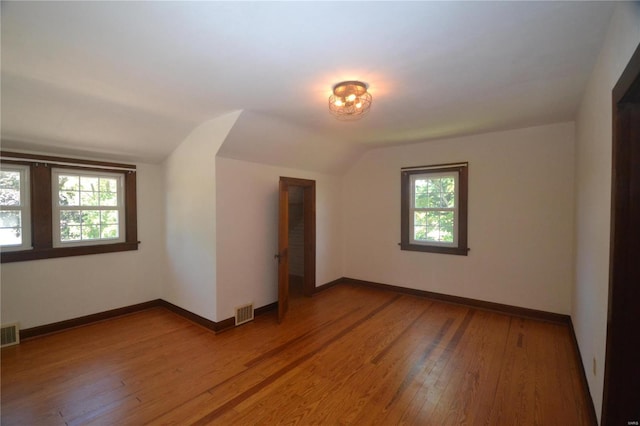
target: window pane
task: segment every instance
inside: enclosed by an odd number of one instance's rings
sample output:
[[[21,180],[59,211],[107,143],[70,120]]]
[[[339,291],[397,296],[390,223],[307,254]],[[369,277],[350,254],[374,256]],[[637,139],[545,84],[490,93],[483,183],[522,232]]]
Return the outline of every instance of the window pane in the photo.
[[[468,168],[467,162],[458,164],[444,164],[406,170],[401,171],[401,249],[406,250],[461,255],[468,255],[467,238]]]
[[[426,226],[415,226],[414,229],[414,240],[419,241],[426,241]]]
[[[107,226],[102,226],[101,238],[117,238],[119,237],[118,226],[116,225],[105,225]]]
[[[7,206],[20,206],[21,201],[20,200],[20,189],[8,189],[2,188],[0,191],[0,205]]]
[[[101,221],[102,225],[113,224],[118,224],[118,211],[116,210],[103,210],[105,211],[101,211]]]
[[[100,195],[100,205],[103,206],[116,206],[117,204],[117,193],[113,192],[101,192]]]
[[[17,245],[22,245],[22,230],[20,227],[16,228],[4,228],[0,227],[0,245],[4,246]]]
[[[58,175],[58,191],[59,205],[64,206],[76,206],[80,205],[79,184],[79,177],[70,175]]]
[[[4,210],[0,212],[0,227],[5,228],[20,228],[21,224],[21,211],[10,211]]]
[[[83,225],[82,228],[82,240],[99,239],[100,237],[100,226],[98,225]]]
[[[60,229],[61,241],[65,242],[119,238],[119,226],[118,224],[119,214],[118,210],[64,210],[60,212]]]
[[[100,192],[109,192],[113,193],[117,192],[117,180],[115,179],[104,178],[100,178],[99,184],[99,188]]]
[[[69,225],[61,223],[60,229],[61,241],[76,241],[81,239],[81,225]]]
[[[60,239],[54,242],[54,247],[62,242],[99,244],[101,240],[123,240],[121,229],[122,222],[125,218],[123,192],[124,177],[110,174],[103,175],[99,172],[89,171],[72,175],[54,169],[53,172],[59,181],[59,197],[61,205],[54,213],[54,217],[59,217],[60,223]]]
[[[79,194],[81,194],[81,205],[84,206],[98,206],[99,204],[99,193],[97,192],[93,192],[83,191]]]
[[[441,242],[445,242],[452,243],[454,240],[453,229],[454,231],[454,213],[450,211],[432,211],[427,212],[427,216],[426,223],[427,221],[426,241]]]
[[[455,181],[453,177],[445,177],[441,178],[437,178],[429,179],[428,201],[425,207],[434,208],[453,208],[455,203]]]
[[[14,171],[0,171],[0,188],[5,189],[11,189],[20,190],[20,172]]]
[[[96,210],[86,210],[82,211],[82,224],[84,228],[85,224],[87,226],[99,226],[100,224],[100,211]]]
[[[65,191],[59,191],[59,205],[64,206],[80,206],[80,193],[75,191]]]
[[[419,208],[425,208],[429,206],[428,197],[429,196],[425,193],[415,193],[414,207]]]
[[[81,225],[81,211],[77,210],[68,210],[66,211],[61,211],[60,216],[61,224],[74,225]]]
[[[79,176],[67,175],[59,175],[58,180],[59,187],[59,191],[79,191],[80,188],[79,183]]]
[[[0,245],[4,246],[15,245],[22,245],[21,211],[0,211]]]
[[[415,194],[420,194],[418,193],[424,194],[428,192],[428,179],[416,179],[415,182]]]
[[[99,178],[97,177],[93,177],[81,176],[80,179],[80,187],[81,191],[99,192]]]
[[[20,191],[20,172],[16,171],[0,171],[0,205],[9,206],[21,206]]]

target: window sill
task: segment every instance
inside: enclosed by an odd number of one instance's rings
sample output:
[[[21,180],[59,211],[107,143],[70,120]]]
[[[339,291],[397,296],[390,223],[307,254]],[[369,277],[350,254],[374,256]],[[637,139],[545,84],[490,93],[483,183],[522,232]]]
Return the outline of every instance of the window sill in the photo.
[[[3,252],[0,255],[0,262],[5,263],[45,259],[65,257],[106,253],[138,250],[138,246],[141,242],[121,242],[123,243],[104,244],[98,245],[80,246],[56,248],[33,249],[21,251]]]
[[[466,247],[453,247],[433,246],[413,244],[405,243],[401,243],[400,246],[401,250],[412,251],[428,252],[445,254],[460,255],[467,256],[470,249]]]

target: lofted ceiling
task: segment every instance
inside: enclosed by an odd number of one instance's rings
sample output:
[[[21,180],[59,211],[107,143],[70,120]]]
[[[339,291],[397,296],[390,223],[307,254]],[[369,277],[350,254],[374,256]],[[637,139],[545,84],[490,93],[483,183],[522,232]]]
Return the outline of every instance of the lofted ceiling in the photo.
[[[5,2],[1,4],[2,65],[2,146],[70,154],[98,154],[105,157],[157,163],[165,159],[198,124],[235,110],[243,110],[218,154],[226,157],[339,174],[365,150],[375,147],[572,120],[601,46],[614,4],[609,2]],[[367,82],[374,99],[370,113],[358,122],[340,122],[328,114],[327,101],[335,82],[355,79]]]

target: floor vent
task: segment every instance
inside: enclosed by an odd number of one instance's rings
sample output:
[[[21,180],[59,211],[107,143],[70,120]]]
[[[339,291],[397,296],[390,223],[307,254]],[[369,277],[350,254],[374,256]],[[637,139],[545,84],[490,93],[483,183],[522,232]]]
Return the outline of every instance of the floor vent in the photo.
[[[236,308],[235,322],[235,326],[254,320],[254,313],[253,304],[251,303],[246,305]]]
[[[17,323],[10,323],[12,324],[2,325],[0,331],[0,335],[1,347],[15,345],[19,343],[19,329]]]

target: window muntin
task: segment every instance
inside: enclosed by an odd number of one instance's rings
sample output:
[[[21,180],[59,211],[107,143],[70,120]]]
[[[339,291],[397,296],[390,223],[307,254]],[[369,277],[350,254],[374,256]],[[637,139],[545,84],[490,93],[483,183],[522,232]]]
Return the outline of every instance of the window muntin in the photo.
[[[468,169],[468,163],[451,164],[405,168],[401,171],[401,239],[400,246],[402,250],[419,251],[461,255],[467,255],[468,250],[467,243]]]
[[[124,174],[84,171],[77,171],[69,169],[52,169],[53,205],[52,213],[53,223],[53,246],[58,247],[123,242],[125,234],[124,221]]]
[[[23,235],[30,234],[23,240],[31,244],[11,250],[0,249],[0,262],[4,263],[64,257],[128,251],[138,249],[140,243],[137,238],[137,212],[136,165],[60,157],[37,154],[10,152],[0,150],[0,171],[14,166],[23,166],[25,177],[25,187],[28,192],[24,212],[31,217],[21,217],[24,224]],[[106,238],[75,241],[62,244],[54,242],[56,231],[60,232],[59,221],[54,225],[53,213],[60,201],[52,171],[53,168],[58,168],[68,174],[89,175],[93,173],[100,175],[117,175],[120,180],[115,206],[110,206],[115,198],[107,193],[115,192],[103,186],[100,191],[85,190],[84,192],[106,192],[97,198],[98,210],[117,210],[118,239],[113,238],[113,227],[116,223],[113,214],[100,212],[100,221],[95,217],[87,219],[92,226],[97,223]],[[96,194],[84,194],[84,204],[95,204]],[[82,204],[83,191],[79,189],[77,194],[78,204]],[[76,196],[69,195],[74,201]],[[89,233],[87,237],[96,236]]]
[[[457,222],[458,212],[457,191],[459,175],[457,171],[450,172],[415,174],[411,175],[410,239],[411,244],[420,244],[439,245],[456,247],[458,238]]]
[[[0,171],[0,246],[3,251],[12,251],[25,250],[31,248],[31,233],[29,181],[29,167],[21,165],[2,164]]]

